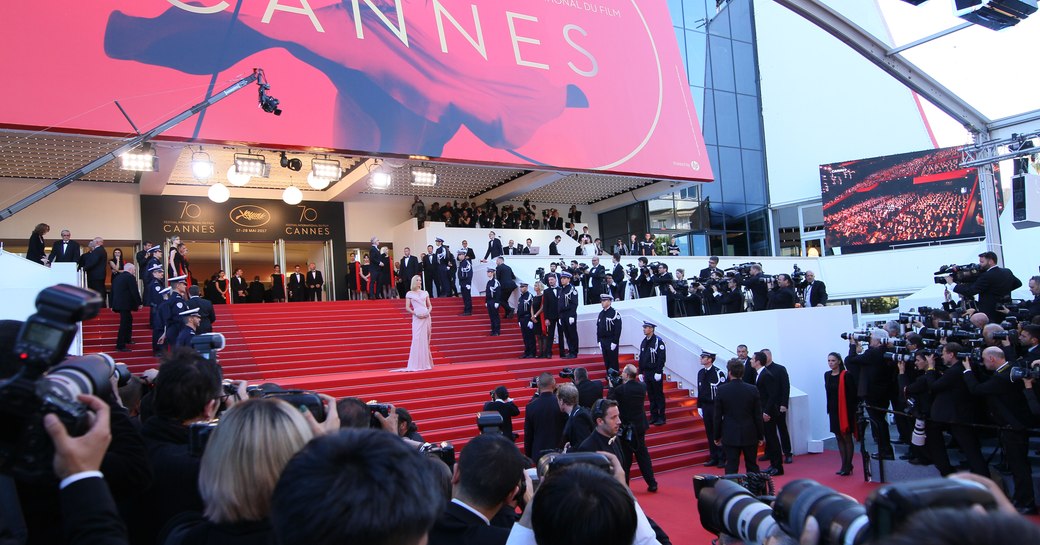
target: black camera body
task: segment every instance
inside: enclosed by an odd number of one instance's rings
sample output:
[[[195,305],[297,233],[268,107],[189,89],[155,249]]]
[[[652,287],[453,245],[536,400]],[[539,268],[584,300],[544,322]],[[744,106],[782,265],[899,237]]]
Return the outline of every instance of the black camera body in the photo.
[[[606,377],[610,385],[611,389],[615,388],[621,385],[623,382],[619,371],[612,368],[608,369]]]
[[[189,454],[194,457],[201,457],[204,453],[206,447],[213,431],[217,428],[219,421],[215,420],[208,422],[198,422],[194,423],[189,426]]]
[[[299,408],[304,407],[310,412],[317,422],[324,422],[326,415],[324,403],[316,392],[304,390],[286,390],[282,391],[270,391],[262,393],[261,398],[273,398],[282,400],[294,407]],[[388,409],[384,415],[385,417],[388,413]],[[372,406],[369,405],[371,411]]]
[[[608,474],[612,474],[612,468],[610,460],[605,456],[599,453],[581,452],[559,453],[561,452],[551,452],[542,456],[538,461],[537,470],[538,476],[542,478],[554,471],[559,469],[577,464],[588,464],[603,470]]]
[[[559,377],[574,380],[574,372],[573,368],[567,367],[563,367],[559,373]]]
[[[453,469],[456,461],[456,455],[454,447],[451,443],[446,441],[437,444],[429,443],[425,443],[419,448],[419,453],[436,458],[442,461],[451,469]]]
[[[502,414],[496,411],[480,411],[477,415],[476,423],[480,434],[497,433],[501,434],[504,421]]]
[[[96,316],[101,306],[100,296],[95,292],[63,284],[42,290],[36,300],[37,312],[25,321],[15,342],[13,353],[2,356],[15,364],[16,370],[12,376],[0,378],[0,471],[22,481],[37,482],[52,478],[53,446],[43,427],[43,416],[51,412],[58,417],[72,436],[80,436],[89,429],[92,412],[76,398],[80,393],[107,397],[111,391],[110,379],[117,371],[114,361],[106,353],[65,358],[78,329],[77,322]]]
[[[955,283],[959,284],[972,283],[984,272],[980,265],[974,263],[963,265],[943,265],[934,274],[934,284],[946,284],[946,276],[952,276]]]

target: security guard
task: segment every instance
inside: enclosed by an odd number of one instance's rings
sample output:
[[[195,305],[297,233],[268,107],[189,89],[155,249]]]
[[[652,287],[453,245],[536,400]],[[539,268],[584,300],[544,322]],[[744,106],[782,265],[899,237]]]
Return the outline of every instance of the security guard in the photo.
[[[533,358],[537,356],[534,329],[537,326],[532,319],[532,314],[533,296],[528,290],[528,283],[524,282],[519,282],[520,292],[516,305],[516,313],[521,331],[524,345],[524,353],[521,357],[521,359]]]
[[[491,329],[490,336],[500,336],[499,296],[501,289],[501,285],[495,277],[495,269],[490,267],[487,271],[488,277],[485,294],[486,299],[485,304],[489,316]]]
[[[472,264],[467,254],[467,249],[460,249],[457,253],[458,258],[457,275],[459,282],[459,287],[463,301],[464,307],[462,316],[468,316],[472,315],[472,307],[471,286],[473,278],[473,273]]]
[[[444,240],[438,237],[435,239],[436,247],[434,251],[434,260],[436,268],[435,273],[436,275],[437,297],[448,297],[450,293],[448,272],[450,265],[450,255],[447,247],[443,245]]]
[[[716,359],[716,354],[704,351],[700,355],[700,361],[702,368],[698,373],[697,379],[698,389],[697,399],[698,413],[703,420],[709,438],[714,438],[714,403],[718,386],[725,382],[726,374],[714,364]],[[710,439],[709,444],[710,459],[704,465],[708,467],[725,466],[725,456],[720,445],[716,445],[714,441]]]
[[[646,384],[650,407],[650,416],[651,424],[660,426],[666,424],[665,411],[665,401],[663,391],[663,374],[666,361],[666,350],[664,342],[655,333],[656,325],[649,322],[643,322],[643,330],[645,337],[641,343],[639,357],[639,372],[643,375],[643,379]]]
[[[192,339],[196,335],[196,331],[201,322],[201,316],[198,308],[190,308],[181,312],[178,317],[182,321],[184,325],[179,332],[174,346],[190,347],[192,343]]]
[[[183,327],[183,320],[180,314],[188,308],[185,297],[186,283],[187,275],[182,275],[168,279],[172,290],[167,301],[163,304],[166,308],[165,315],[165,331],[160,338],[159,342],[167,347],[175,346],[181,330]]]
[[[149,304],[151,308],[151,323],[153,356],[158,357],[162,356],[163,345],[160,341],[165,331],[169,311],[166,302],[172,290],[170,287],[164,287],[150,295]],[[161,287],[157,284],[155,284],[156,289]]]
[[[558,299],[559,317],[559,326],[562,330],[567,346],[567,352],[564,352],[561,344],[561,359],[572,359],[577,358],[578,350],[577,320],[578,292],[571,283],[572,274],[565,271],[560,274],[562,285],[559,291]]]
[[[162,268],[161,256],[162,252],[162,247],[159,245],[155,245],[145,250],[145,269],[151,272],[153,265],[158,265]]]
[[[612,307],[613,295],[605,293],[600,295],[602,309],[597,318],[597,337],[603,356],[605,368],[609,372],[612,368],[615,372],[620,370],[618,358],[620,338],[622,330],[622,317],[618,311]]]

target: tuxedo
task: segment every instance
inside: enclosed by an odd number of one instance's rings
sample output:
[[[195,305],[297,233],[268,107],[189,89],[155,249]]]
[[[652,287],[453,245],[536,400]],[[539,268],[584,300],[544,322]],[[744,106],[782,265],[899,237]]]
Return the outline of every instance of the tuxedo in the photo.
[[[521,248],[514,246],[506,246],[503,250],[503,255],[521,255]]]
[[[483,411],[496,411],[503,417],[503,423],[500,429],[503,435],[513,441],[513,433],[512,418],[520,415],[519,409],[513,401],[507,401],[496,399],[496,400],[485,402],[483,407]]]
[[[579,395],[579,405],[587,409],[591,409],[596,400],[603,398],[604,385],[602,381],[598,380],[586,380],[576,385]]]
[[[321,301],[322,295],[322,289],[324,282],[321,271],[315,270],[311,271],[308,271],[306,275],[307,299],[310,301]]]
[[[702,281],[710,278],[714,274],[724,275],[723,270],[717,267],[707,267],[700,270],[698,277]]]
[[[578,405],[570,413],[563,430],[563,444],[569,443],[572,448],[577,448],[594,432],[595,426],[589,409]]]
[[[744,456],[746,473],[754,473],[759,471],[757,460],[757,444],[764,434],[763,413],[759,391],[756,387],[740,380],[732,380],[719,385],[716,392],[713,415],[713,435],[708,441],[721,441],[726,461],[725,472],[732,475],[739,471],[740,455]]]
[[[524,431],[525,455],[536,461],[547,451],[555,449],[559,446],[567,416],[560,411],[557,395],[551,392],[538,393],[527,405],[525,410]]]
[[[113,311],[118,312],[120,316],[120,322],[116,344],[117,349],[124,350],[127,343],[132,342],[133,312],[141,307],[142,301],[137,286],[136,280],[133,275],[127,272],[121,272],[113,275],[112,286],[112,295],[110,301]]]
[[[779,409],[781,402],[781,385],[779,379],[771,372],[769,367],[763,367],[757,371],[756,383],[761,401],[761,411],[770,417],[769,421],[763,424],[766,446],[765,452],[771,463],[771,467],[775,469],[782,469],[783,461],[782,450],[777,423],[780,414]]]
[[[484,260],[490,259],[494,259],[500,256],[504,255],[504,252],[501,240],[495,236],[494,238],[490,239],[488,243],[488,247],[484,256]]]
[[[994,265],[985,271],[972,284],[956,284],[953,291],[966,297],[977,296],[978,302],[978,309],[989,317],[990,323],[1001,323],[1007,315],[997,311],[997,307],[1016,289],[1022,286],[1022,282],[1010,270]]]
[[[289,297],[289,301],[294,302],[301,302],[307,300],[304,276],[303,274],[295,272],[289,275],[288,283]],[[370,272],[369,287],[373,286],[377,281],[379,269],[377,265],[373,265],[370,265]],[[244,279],[240,279],[242,284],[241,288],[237,287],[236,277],[232,277],[232,290],[235,294],[235,303],[239,302],[239,297],[237,294],[237,289],[246,289],[245,283]]]
[[[231,277],[230,281],[233,300],[234,303],[246,303],[246,300],[248,292],[248,282],[243,278],[237,275]],[[293,285],[290,280],[290,291],[293,292]],[[302,275],[294,274],[289,276],[293,277]],[[291,296],[290,300],[297,300]],[[304,300],[301,293],[301,297],[299,300]]]
[[[507,317],[512,314],[512,310],[508,303],[510,297],[517,288],[516,278],[511,268],[508,265],[503,264],[496,266],[496,277],[501,284],[500,303],[505,310]]]
[[[803,295],[805,302],[805,306],[810,308],[822,305],[826,305],[828,298],[825,282],[816,280],[811,283],[802,283]]]
[[[644,408],[647,397],[647,387],[633,378],[625,382],[613,390],[610,397],[618,402],[619,415],[622,423],[631,426],[632,432],[632,440],[623,447],[625,456],[622,460],[622,467],[626,469],[626,475],[634,455],[645,481],[648,485],[656,484],[653,474],[652,464],[645,441],[645,434],[649,426]]]
[[[529,246],[525,246],[521,248],[520,256],[521,255],[532,255],[532,248]]]
[[[76,263],[81,254],[80,245],[75,241],[70,239],[67,243],[63,240],[57,240],[52,246],[50,254],[50,258],[51,262],[65,262]],[[143,267],[141,272],[144,272]]]

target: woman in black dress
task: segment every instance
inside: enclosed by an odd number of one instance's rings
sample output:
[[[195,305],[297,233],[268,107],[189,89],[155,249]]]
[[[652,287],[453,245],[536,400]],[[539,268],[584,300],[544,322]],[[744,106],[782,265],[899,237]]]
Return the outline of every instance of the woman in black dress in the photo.
[[[281,271],[280,265],[274,265],[274,271],[270,276],[272,282],[271,295],[273,302],[285,302],[286,297],[286,293],[284,280],[284,276]]]
[[[368,287],[370,282],[375,280],[371,278],[371,267],[369,258],[366,254],[363,258],[360,273],[360,291],[362,295],[361,299],[368,299],[364,294],[368,294]]]
[[[348,254],[348,263],[345,275],[346,291],[348,300],[355,300],[358,292],[357,284],[358,280],[357,267],[357,255],[352,252]]]
[[[831,370],[824,374],[827,403],[827,408],[830,424],[830,431],[835,434],[842,462],[842,467],[836,474],[842,476],[852,475],[853,467],[854,441],[856,433],[856,388],[852,378],[845,368],[842,358],[838,353],[833,352],[828,355],[828,365]]]
[[[534,294],[531,307],[532,319],[535,325],[534,329],[536,346],[536,356],[539,358],[551,359],[551,339],[548,338],[546,330],[546,320],[542,308],[544,286],[540,280],[534,283]]]
[[[47,265],[44,237],[50,230],[49,224],[41,223],[36,226],[28,240],[28,249],[25,258],[35,263]]]
[[[228,279],[225,271],[222,270],[217,273],[217,277],[214,282],[215,290],[215,294],[213,300],[213,304],[227,304],[230,300],[230,288]]]

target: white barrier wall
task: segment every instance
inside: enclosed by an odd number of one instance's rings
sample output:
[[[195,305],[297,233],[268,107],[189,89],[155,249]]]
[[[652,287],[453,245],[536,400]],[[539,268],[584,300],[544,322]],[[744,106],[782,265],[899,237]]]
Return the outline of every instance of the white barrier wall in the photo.
[[[4,301],[0,308],[0,319],[24,320],[36,312],[35,301],[39,292],[48,287],[61,283],[79,285],[79,276],[74,263],[55,263],[50,268],[28,261],[23,257],[0,250],[0,301]],[[75,354],[82,354],[81,338],[78,333],[69,352]]]

